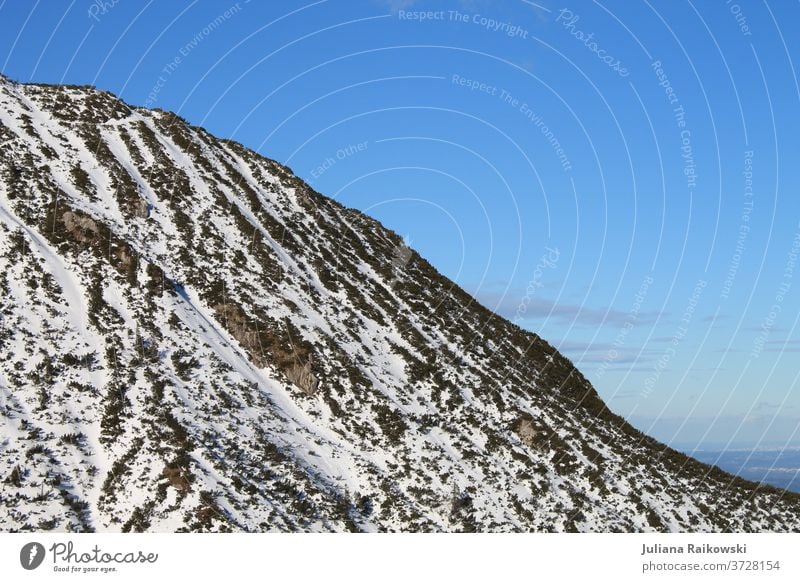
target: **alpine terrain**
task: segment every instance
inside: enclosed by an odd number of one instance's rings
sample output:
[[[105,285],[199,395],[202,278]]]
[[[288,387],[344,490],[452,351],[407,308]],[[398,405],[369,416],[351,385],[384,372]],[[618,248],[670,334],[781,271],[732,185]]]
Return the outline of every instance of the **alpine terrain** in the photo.
[[[229,140],[218,139],[171,113],[135,108],[94,87],[22,85],[0,77],[0,531],[800,531],[800,496],[742,480],[693,460],[645,436],[607,409],[587,379],[548,343],[483,308],[379,223],[312,190],[287,168]]]

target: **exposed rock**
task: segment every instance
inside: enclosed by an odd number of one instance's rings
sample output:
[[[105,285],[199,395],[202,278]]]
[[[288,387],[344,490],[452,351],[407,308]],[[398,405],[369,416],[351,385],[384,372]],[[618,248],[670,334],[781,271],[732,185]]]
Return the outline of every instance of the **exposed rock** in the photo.
[[[306,394],[312,396],[316,393],[319,386],[319,380],[315,375],[312,369],[310,360],[303,364],[295,363],[285,372],[288,379]]]
[[[191,487],[189,482],[181,468],[169,467],[165,467],[162,472],[162,475],[167,478],[171,486],[180,492],[186,492],[190,491]]]
[[[516,431],[522,442],[531,447],[535,445],[536,441],[537,432],[531,419],[524,418],[518,423]]]
[[[248,320],[237,305],[231,303],[215,305],[214,309],[218,320],[225,328],[240,344],[247,352],[254,364],[258,367],[263,367],[270,364],[274,365],[284,373],[291,382],[307,395],[312,395],[316,394],[320,381],[313,368],[313,355],[302,348],[293,347],[288,351],[281,347],[281,339],[269,333],[263,326],[259,330],[256,323]]]
[[[150,208],[147,202],[144,199],[140,198],[134,203],[134,216],[141,218],[148,218],[150,214]]]
[[[100,235],[100,230],[96,222],[91,218],[87,216],[79,214],[69,209],[62,214],[61,219],[66,231],[75,239],[83,243],[90,243],[96,240]]]

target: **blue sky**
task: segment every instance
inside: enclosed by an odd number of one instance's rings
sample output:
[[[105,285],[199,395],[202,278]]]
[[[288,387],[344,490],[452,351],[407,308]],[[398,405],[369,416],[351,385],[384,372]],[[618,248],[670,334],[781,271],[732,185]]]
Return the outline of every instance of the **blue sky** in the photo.
[[[434,265],[490,307],[545,337],[575,361],[613,408],[644,431],[680,447],[800,445],[800,398],[798,354],[800,215],[798,152],[800,90],[794,64],[800,54],[791,25],[800,21],[797,2],[577,1],[567,4],[519,0],[250,2],[0,1],[0,58],[3,73],[20,81],[90,84],[115,92],[129,103],[172,110],[215,134],[234,139],[288,165],[320,191],[371,214],[402,235]]]

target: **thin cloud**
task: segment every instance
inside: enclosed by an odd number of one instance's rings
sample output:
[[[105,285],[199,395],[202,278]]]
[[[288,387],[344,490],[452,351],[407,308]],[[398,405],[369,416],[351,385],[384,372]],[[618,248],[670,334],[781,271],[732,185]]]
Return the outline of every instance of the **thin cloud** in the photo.
[[[630,350],[623,350],[611,343],[603,342],[597,342],[593,343],[570,341],[564,341],[559,343],[553,343],[561,352],[571,356],[575,355],[579,361],[592,363],[593,362],[626,363],[649,361],[647,357]],[[616,354],[613,358],[609,355],[612,351]]]
[[[620,353],[614,358],[609,358],[608,354],[604,352],[599,353],[585,353],[577,357],[577,361],[580,363],[600,363],[607,362],[612,365],[631,363],[641,363],[649,360],[633,353]]]
[[[760,332],[764,331],[764,328],[761,324],[756,326],[751,326],[743,327],[742,331]],[[767,329],[771,333],[780,333],[788,331],[787,329],[779,326],[774,326]]]
[[[753,408],[753,412],[759,412],[779,409],[782,407],[778,404],[766,401],[759,401]]]
[[[659,312],[640,312],[634,316],[629,312],[611,308],[605,309],[595,308],[562,302],[556,302],[550,299],[538,298],[525,299],[523,294],[514,294],[510,293],[501,299],[498,293],[492,292],[482,292],[477,294],[475,298],[494,312],[512,321],[518,320],[523,321],[547,319],[552,319],[559,323],[571,323],[594,326],[601,325],[621,325],[629,322],[635,325],[651,324],[658,319]]]
[[[701,321],[704,322],[715,322],[715,321],[728,318],[729,316],[725,314],[719,314],[715,315],[708,315],[702,318]]]

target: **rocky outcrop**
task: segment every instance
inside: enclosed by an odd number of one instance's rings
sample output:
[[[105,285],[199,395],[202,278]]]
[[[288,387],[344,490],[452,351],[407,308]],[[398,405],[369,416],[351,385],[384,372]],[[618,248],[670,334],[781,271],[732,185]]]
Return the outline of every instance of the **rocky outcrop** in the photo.
[[[67,233],[74,239],[82,243],[88,244],[97,240],[100,236],[100,230],[96,221],[88,216],[79,214],[71,209],[62,213],[61,220]]]
[[[289,380],[304,393],[308,395],[316,394],[320,381],[313,367],[313,354],[303,347],[295,347],[290,337],[288,341],[290,346],[289,350],[283,348],[284,338],[270,331],[266,324],[261,324],[246,317],[240,307],[232,303],[214,305],[217,321],[232,335],[247,352],[253,363],[259,368],[273,365],[283,372]]]
[[[313,371],[310,358],[309,360],[303,364],[295,363],[289,369],[285,371],[287,377],[292,383],[303,391],[306,395],[313,396],[317,392],[320,382]]]

